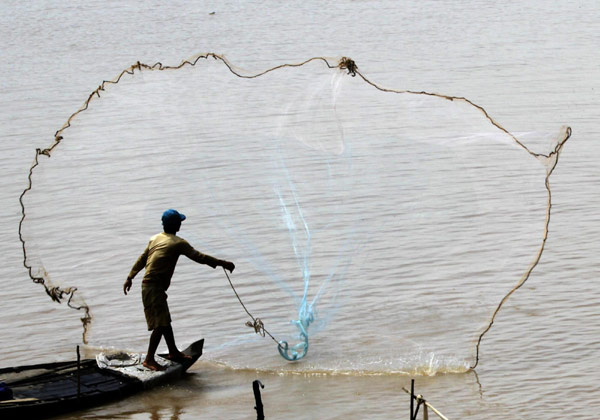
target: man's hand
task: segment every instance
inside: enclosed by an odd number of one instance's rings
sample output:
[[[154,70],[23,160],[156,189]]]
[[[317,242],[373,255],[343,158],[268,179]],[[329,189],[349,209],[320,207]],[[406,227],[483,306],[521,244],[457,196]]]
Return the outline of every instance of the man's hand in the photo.
[[[128,293],[132,286],[132,280],[128,278],[125,282],[123,286],[123,290],[125,295]]]
[[[223,261],[222,263],[222,267],[227,270],[231,273],[234,271],[235,267],[234,263],[227,261]]]

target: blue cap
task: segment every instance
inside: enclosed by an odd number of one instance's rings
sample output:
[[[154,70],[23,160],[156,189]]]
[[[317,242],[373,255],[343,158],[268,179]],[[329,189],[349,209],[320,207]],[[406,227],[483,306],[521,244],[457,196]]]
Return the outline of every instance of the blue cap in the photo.
[[[173,209],[168,209],[163,213],[162,218],[162,223],[165,224],[169,224],[171,223],[184,221],[186,218],[186,216]]]

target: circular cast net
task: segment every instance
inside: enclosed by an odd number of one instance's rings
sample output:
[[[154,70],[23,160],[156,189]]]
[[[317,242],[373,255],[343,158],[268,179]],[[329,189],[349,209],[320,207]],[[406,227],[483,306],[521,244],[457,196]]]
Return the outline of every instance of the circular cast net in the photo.
[[[547,235],[551,205],[549,179],[570,129],[553,136],[543,133],[510,133],[481,107],[467,99],[426,92],[385,89],[370,81],[351,60],[314,59],[252,75],[235,68],[222,57],[210,54],[172,66],[136,64],[111,81],[104,81],[62,128],[48,150],[37,150],[28,188],[21,197],[24,217],[20,227],[27,269],[54,299],[84,311],[85,339],[96,345],[141,346],[148,339],[139,297],[122,295],[122,283],[150,236],[161,230],[160,216],[166,208],[176,208],[188,216],[179,234],[202,252],[237,263],[231,278],[247,310],[262,321],[278,343],[279,354],[290,360],[304,359],[302,364],[284,368],[268,343],[243,326],[246,317],[222,273],[181,258],[168,294],[177,335],[202,334],[209,337],[208,358],[236,367],[346,371],[431,373],[467,370],[479,361],[479,345],[505,300],[526,281],[540,258]],[[141,280],[141,273],[134,281],[134,293]]]

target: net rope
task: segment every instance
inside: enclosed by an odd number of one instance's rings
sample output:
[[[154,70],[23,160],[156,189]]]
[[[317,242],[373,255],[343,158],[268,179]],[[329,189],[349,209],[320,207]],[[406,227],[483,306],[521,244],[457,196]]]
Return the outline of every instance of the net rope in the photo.
[[[78,287],[63,287],[53,285],[44,269],[35,272],[29,261],[27,242],[23,234],[23,225],[27,217],[25,197],[33,188],[33,174],[39,164],[41,155],[49,158],[61,142],[63,132],[69,128],[73,120],[81,113],[87,110],[93,100],[101,98],[101,93],[110,85],[117,85],[125,75],[134,75],[143,71],[173,71],[186,67],[194,67],[202,60],[213,59],[221,62],[231,73],[240,78],[247,79],[258,78],[276,70],[288,67],[301,67],[311,62],[320,61],[329,68],[346,70],[351,77],[357,76],[366,83],[379,91],[396,94],[420,95],[439,98],[448,101],[464,103],[480,112],[493,126],[510,137],[514,143],[546,166],[545,187],[547,196],[544,228],[541,243],[536,254],[526,270],[513,288],[503,296],[493,312],[484,330],[480,333],[475,346],[475,360],[469,369],[475,369],[480,359],[480,346],[484,336],[492,327],[498,314],[511,295],[524,285],[541,259],[548,238],[552,204],[552,198],[550,186],[550,177],[557,165],[562,148],[573,132],[570,127],[566,127],[563,134],[552,151],[547,154],[533,152],[511,132],[493,118],[483,106],[477,104],[465,97],[448,95],[426,91],[404,90],[385,88],[373,82],[364,75],[352,59],[344,57],[336,63],[331,64],[330,59],[322,57],[313,57],[301,62],[282,64],[254,74],[241,74],[224,56],[213,53],[206,53],[184,60],[177,66],[163,65],[160,61],[151,65],[138,62],[123,70],[113,80],[104,80],[96,89],[92,91],[79,109],[70,115],[62,127],[55,132],[53,140],[48,148],[36,148],[33,162],[28,172],[27,185],[19,197],[21,209],[21,218],[19,224],[19,238],[22,246],[23,264],[30,278],[34,283],[43,285],[47,294],[54,301],[60,303],[66,301],[68,307],[85,312],[81,319],[83,326],[82,340],[86,344],[89,325],[92,320],[92,315],[89,307],[80,296],[79,300],[83,303],[76,304],[74,300]],[[296,360],[302,358],[308,349],[307,336],[302,353],[292,352],[291,356],[286,341],[278,341],[269,333],[260,319],[253,316],[247,309],[226,272],[229,283],[241,305],[253,321],[246,323],[262,336],[267,335],[277,343],[280,354],[288,360]],[[297,321],[302,335],[303,322]]]
[[[305,342],[301,343],[302,349],[303,351],[299,353],[294,347],[291,348],[286,340],[278,341],[266,328],[263,321],[259,318],[253,316],[244,304],[231,280],[229,275],[225,269],[223,270],[234,293],[239,302],[245,311],[252,320],[252,322],[247,321],[245,325],[255,330],[255,333],[264,337],[268,335],[277,345],[278,350],[281,356],[287,360],[294,361],[303,358],[308,350],[308,338],[304,330]]]

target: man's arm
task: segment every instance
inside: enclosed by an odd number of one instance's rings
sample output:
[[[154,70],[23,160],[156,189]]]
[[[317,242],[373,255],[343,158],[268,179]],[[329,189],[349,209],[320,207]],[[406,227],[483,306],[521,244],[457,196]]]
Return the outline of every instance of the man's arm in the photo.
[[[201,253],[195,249],[185,240],[182,246],[182,253],[192,260],[198,263],[208,265],[212,267],[213,269],[219,266],[223,267],[231,272],[235,269],[235,265],[231,262],[223,260],[218,259],[206,254]]]
[[[132,285],[132,280],[137,274],[140,271],[145,267],[147,260],[149,250],[149,246],[147,246],[144,252],[140,256],[134,264],[123,286],[123,291],[126,296]]]

